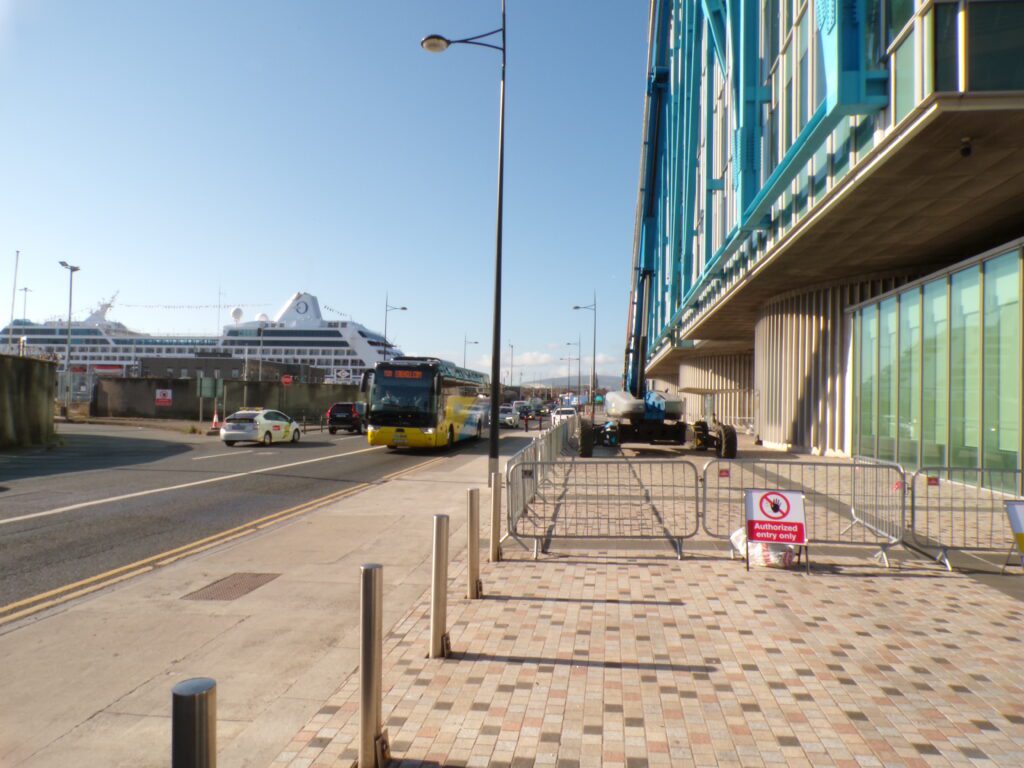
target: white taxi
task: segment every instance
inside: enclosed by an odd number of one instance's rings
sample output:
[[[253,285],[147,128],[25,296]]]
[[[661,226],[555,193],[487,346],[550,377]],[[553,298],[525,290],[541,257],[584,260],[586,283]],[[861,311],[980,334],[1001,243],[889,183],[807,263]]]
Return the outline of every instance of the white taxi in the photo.
[[[227,446],[232,446],[238,442],[256,442],[266,445],[278,442],[288,442],[297,443],[301,436],[301,427],[298,422],[279,411],[268,409],[254,409],[241,409],[226,418],[220,430],[220,437]]]

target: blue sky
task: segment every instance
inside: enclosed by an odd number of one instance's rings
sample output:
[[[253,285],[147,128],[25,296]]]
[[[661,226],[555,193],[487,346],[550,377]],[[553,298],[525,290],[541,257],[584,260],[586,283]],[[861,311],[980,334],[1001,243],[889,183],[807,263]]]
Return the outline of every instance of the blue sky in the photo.
[[[468,349],[471,365],[490,365],[500,55],[485,49],[459,45],[438,56],[421,51],[419,39],[430,32],[454,38],[483,33],[500,26],[500,0],[0,0],[0,325],[9,319],[15,249],[22,250],[18,287],[28,286],[28,317],[37,321],[67,314],[67,276],[60,259],[82,266],[74,282],[77,319],[119,290],[112,317],[145,332],[217,332],[234,304],[248,304],[246,320],[262,310],[272,314],[296,290],[312,291],[324,303],[379,331],[383,329],[385,296],[409,309],[389,317],[389,336],[407,352],[462,359],[464,334],[481,343]],[[647,3],[640,0],[508,0],[508,45],[504,257],[503,367],[507,369],[508,342],[515,344],[516,379],[564,374],[570,342],[582,335],[585,371],[590,364],[591,314],[570,309],[598,294],[598,369],[619,374],[624,346],[646,62]],[[149,309],[130,305],[216,305],[221,288],[224,311]],[[16,316],[21,317],[23,293],[17,293]]]

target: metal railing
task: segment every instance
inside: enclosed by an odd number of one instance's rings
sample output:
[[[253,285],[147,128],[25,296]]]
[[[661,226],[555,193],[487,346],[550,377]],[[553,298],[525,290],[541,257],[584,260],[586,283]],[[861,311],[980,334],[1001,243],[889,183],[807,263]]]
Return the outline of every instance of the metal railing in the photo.
[[[509,504],[508,531],[514,539],[533,539],[535,557],[542,551],[547,551],[553,539],[661,539],[670,543],[681,558],[683,539],[694,536],[699,531],[699,500],[697,467],[688,461],[617,459],[593,459],[584,461],[521,461],[511,467],[507,475]]]
[[[703,491],[702,515],[705,532],[712,537],[725,539],[744,524],[743,494],[745,489],[758,488],[799,491],[803,493],[808,541],[814,543],[879,546],[878,558],[887,564],[887,549],[903,540],[905,513],[905,473],[899,465],[880,463],[844,463],[774,460],[712,460],[705,465],[702,477]]]
[[[1022,495],[1022,471],[1017,469],[926,467],[915,471],[910,480],[909,544],[923,551],[938,549],[935,559],[952,571],[948,556],[950,550],[973,551],[1003,551],[1014,545],[1013,533],[1004,506],[1005,502],[1020,499]]]

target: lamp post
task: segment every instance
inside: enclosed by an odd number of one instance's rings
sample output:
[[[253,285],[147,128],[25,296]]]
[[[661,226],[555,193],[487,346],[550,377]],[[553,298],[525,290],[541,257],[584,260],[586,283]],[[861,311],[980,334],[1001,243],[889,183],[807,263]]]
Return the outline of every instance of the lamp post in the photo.
[[[463,368],[465,368],[467,364],[467,349],[468,345],[476,345],[480,343],[477,341],[472,341],[468,340],[468,335],[464,335],[464,347]]]
[[[514,387],[514,346],[510,341],[509,345],[510,351],[510,364],[509,377],[508,384],[510,389]]]
[[[387,334],[388,316],[391,311],[407,311],[407,306],[392,306],[389,302],[388,294],[386,292],[386,302],[384,334],[385,349],[384,356],[385,361],[387,361],[390,347],[388,340]]]
[[[566,346],[577,346],[577,355],[574,359],[576,360],[578,365],[577,386],[576,394],[578,399],[581,395],[581,338],[576,342],[566,342]]]
[[[566,386],[567,393],[571,392],[571,362],[575,359],[572,357],[564,357],[559,360],[567,362],[567,388]]]
[[[574,305],[573,310],[588,310],[593,312],[593,332],[592,363],[590,393],[591,417],[592,423],[595,419],[596,399],[596,321],[597,309],[596,292],[595,290],[592,305]]]
[[[14,278],[12,286],[12,293],[11,316],[9,327],[8,340],[8,345],[9,351],[13,352],[13,327],[15,312],[15,305],[17,285],[17,279],[20,256],[20,251],[16,249],[16,255],[14,273]]]
[[[421,40],[421,45],[427,52],[442,53],[454,44],[474,45],[499,51],[501,55],[501,68],[499,114],[496,233],[494,299],[491,371],[491,408],[489,444],[489,478],[498,471],[498,433],[500,397],[500,335],[501,313],[502,246],[503,203],[504,129],[505,117],[506,27],[505,0],[501,2],[501,27],[483,34],[451,41],[440,35],[429,35]],[[501,38],[501,45],[481,41],[499,33]]]
[[[258,382],[262,382],[263,345],[264,339],[264,326],[262,322],[257,330],[259,338],[259,347],[258,370]]]
[[[19,289],[23,294],[23,320],[27,320],[27,293],[33,291],[28,287],[24,287]]]
[[[73,285],[73,279],[74,273],[80,270],[80,267],[71,265],[64,261],[59,261],[60,265],[69,271],[69,305],[67,327],[65,359],[65,380],[64,417],[68,417],[69,408],[71,393],[71,374],[70,361],[71,339],[72,307]]]

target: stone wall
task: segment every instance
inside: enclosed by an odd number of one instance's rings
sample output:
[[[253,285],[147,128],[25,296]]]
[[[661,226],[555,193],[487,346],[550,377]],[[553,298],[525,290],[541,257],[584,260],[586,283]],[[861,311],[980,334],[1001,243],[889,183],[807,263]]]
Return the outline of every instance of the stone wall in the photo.
[[[0,449],[6,448],[48,444],[53,441],[54,435],[53,411],[56,381],[56,364],[32,358],[0,355]]]

